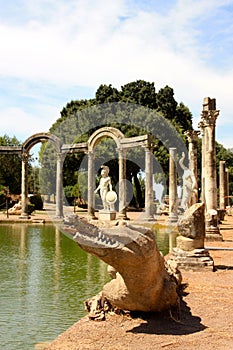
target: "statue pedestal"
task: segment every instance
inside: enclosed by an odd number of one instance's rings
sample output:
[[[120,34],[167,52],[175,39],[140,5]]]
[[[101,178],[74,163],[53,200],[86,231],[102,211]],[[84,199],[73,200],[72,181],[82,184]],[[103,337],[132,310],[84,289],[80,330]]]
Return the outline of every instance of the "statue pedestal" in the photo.
[[[115,220],[116,218],[116,211],[102,210],[100,211],[99,212],[99,219],[104,221],[108,221]]]
[[[173,249],[169,258],[176,261],[177,267],[181,269],[188,270],[198,271],[204,268],[205,269],[212,271],[214,270],[214,262],[212,258],[209,254],[208,250],[204,248],[194,249],[191,251],[186,251],[179,248],[173,248]]]

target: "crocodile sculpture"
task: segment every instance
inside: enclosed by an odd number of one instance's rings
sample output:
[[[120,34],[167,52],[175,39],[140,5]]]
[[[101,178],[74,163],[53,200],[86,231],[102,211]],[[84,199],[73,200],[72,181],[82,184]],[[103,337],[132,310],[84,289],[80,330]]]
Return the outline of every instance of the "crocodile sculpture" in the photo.
[[[170,275],[165,267],[164,259],[157,247],[154,233],[149,229],[141,226],[123,225],[107,228],[100,228],[79,219],[74,222],[72,228],[66,227],[69,232],[73,231],[73,238],[83,250],[96,256],[111,266],[115,272],[114,278],[103,287],[101,297],[108,301],[113,306],[122,310],[150,312],[151,311],[161,311],[167,309],[176,304],[178,300],[177,283],[174,277]]]

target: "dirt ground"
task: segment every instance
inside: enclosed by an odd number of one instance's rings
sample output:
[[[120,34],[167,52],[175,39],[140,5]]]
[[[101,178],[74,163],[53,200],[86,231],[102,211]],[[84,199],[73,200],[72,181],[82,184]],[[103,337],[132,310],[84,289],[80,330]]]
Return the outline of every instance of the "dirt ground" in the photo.
[[[90,321],[87,316],[83,318],[58,337],[47,347],[41,346],[40,349],[49,350],[124,350],[159,349],[220,350],[233,348],[233,229],[233,216],[227,216],[220,226],[223,242],[205,242],[214,261],[216,271],[182,271],[184,292],[181,303],[181,319],[177,320],[177,315],[174,309],[172,313],[158,314],[108,315],[106,321]]]

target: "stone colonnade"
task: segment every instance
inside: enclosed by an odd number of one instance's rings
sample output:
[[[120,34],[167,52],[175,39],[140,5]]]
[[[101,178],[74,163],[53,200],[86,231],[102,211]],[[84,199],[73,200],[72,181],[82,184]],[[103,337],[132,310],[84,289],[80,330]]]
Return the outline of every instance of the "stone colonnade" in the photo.
[[[0,154],[17,154],[21,156],[22,162],[22,167],[21,172],[22,176],[21,185],[21,191],[22,213],[20,217],[24,219],[28,218],[28,162],[30,149],[39,142],[49,141],[54,144],[57,159],[56,172],[56,210],[55,217],[59,219],[63,217],[63,205],[62,172],[64,159],[67,153],[77,153],[82,152],[88,154],[88,212],[89,216],[94,218],[94,187],[95,183],[94,162],[94,148],[101,139],[105,137],[110,137],[115,140],[118,152],[119,168],[119,218],[123,219],[127,219],[126,210],[126,153],[128,149],[140,146],[145,149],[145,171],[146,175],[145,184],[145,220],[153,219],[153,185],[152,146],[150,134],[136,137],[125,138],[120,130],[110,127],[102,127],[92,134],[87,143],[82,143],[70,145],[62,144],[59,138],[49,133],[40,133],[33,135],[26,140],[22,146],[0,146]]]
[[[153,219],[153,168],[152,145],[150,135],[145,135],[136,137],[126,138],[124,136],[119,130],[111,127],[104,127],[96,131],[90,138],[88,142],[87,154],[88,156],[88,216],[93,219],[96,219],[95,214],[94,192],[95,184],[95,168],[94,164],[95,158],[94,153],[95,147],[100,140],[105,137],[110,137],[114,139],[116,143],[118,153],[119,175],[119,211],[118,218],[120,219],[127,220],[126,205],[126,157],[127,149],[131,149],[135,147],[142,147],[145,151],[145,175],[146,173],[145,182],[145,220],[149,220]]]

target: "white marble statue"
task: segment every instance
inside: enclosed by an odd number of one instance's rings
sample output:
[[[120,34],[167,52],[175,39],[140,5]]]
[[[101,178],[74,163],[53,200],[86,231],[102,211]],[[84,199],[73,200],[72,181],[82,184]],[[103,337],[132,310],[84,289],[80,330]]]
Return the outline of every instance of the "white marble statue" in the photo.
[[[111,179],[109,175],[109,167],[104,165],[102,165],[101,168],[102,168],[101,173],[101,177],[99,185],[94,192],[96,193],[99,191],[100,191],[100,195],[101,197],[104,210],[111,210],[113,209],[109,203],[106,198],[109,191],[113,192],[112,189]]]
[[[181,208],[185,210],[190,207],[192,203],[192,199],[193,195],[197,196],[197,182],[193,170],[188,167],[184,165],[185,154],[183,151],[181,159],[180,158],[179,163],[184,172],[183,173],[183,180],[182,193]]]

